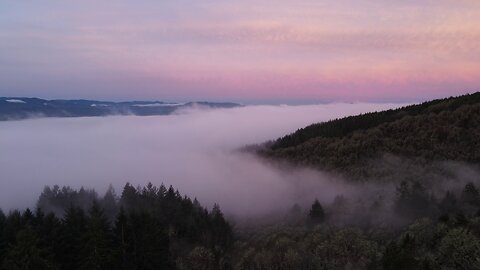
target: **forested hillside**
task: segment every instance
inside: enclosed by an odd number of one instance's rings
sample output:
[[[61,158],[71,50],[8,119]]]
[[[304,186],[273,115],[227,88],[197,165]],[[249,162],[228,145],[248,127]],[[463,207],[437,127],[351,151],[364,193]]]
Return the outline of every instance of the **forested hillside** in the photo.
[[[305,166],[343,176],[350,181],[363,181],[352,185],[371,187],[381,186],[380,192],[371,194],[362,192],[357,200],[351,196],[338,196],[331,202],[319,207],[314,203],[309,210],[306,223],[290,226],[280,226],[269,230],[253,231],[247,236],[241,249],[236,251],[240,258],[241,269],[454,269],[480,269],[480,194],[478,189],[480,157],[480,93],[436,100],[393,110],[363,114],[311,125],[278,139],[259,146],[247,147],[267,159]],[[302,212],[298,207],[293,207],[288,219],[297,216]],[[315,209],[321,209],[321,222],[317,217]],[[387,192],[390,187],[395,187],[395,192]],[[467,178],[473,181],[465,184]]]
[[[480,93],[473,94],[436,100],[393,110],[363,114],[311,125],[274,141],[264,144],[258,151],[261,155],[271,158],[289,161],[298,164],[310,166],[321,169],[345,173],[351,177],[357,178],[377,176],[386,172],[379,172],[376,167],[379,158],[387,154],[410,159],[416,164],[435,161],[457,161],[473,163],[480,163]]]
[[[209,211],[172,188],[149,186],[142,188],[135,188],[129,184],[125,185],[121,196],[117,197],[111,188],[101,197],[93,190],[74,190],[68,187],[47,187],[39,197],[37,210],[11,210],[6,214],[0,211],[0,270],[30,270],[63,269],[67,270],[106,269],[152,270],[158,269],[203,270],[287,270],[298,269],[415,270],[456,269],[469,270],[480,269],[480,194],[476,185],[469,183],[458,193],[448,192],[440,199],[432,198],[425,189],[403,183],[398,188],[392,210],[396,215],[416,221],[404,227],[392,227],[372,224],[366,217],[381,218],[385,205],[371,200],[368,210],[359,211],[362,205],[347,206],[352,202],[347,198],[338,197],[332,204],[322,205],[317,199],[304,211],[297,204],[286,214],[285,220],[272,227],[237,228],[234,233],[231,226],[225,219],[218,206]],[[348,216],[355,217],[348,223],[342,223],[341,218]]]
[[[47,186],[39,196],[35,210],[0,210],[0,270],[33,269],[54,269],[67,270],[99,269],[264,270],[316,269],[395,270],[426,270],[443,269],[480,270],[480,176],[476,167],[480,162],[479,144],[480,132],[480,93],[434,101],[398,109],[349,117],[312,125],[255,149],[265,157],[337,172],[355,180],[387,179],[392,181],[359,183],[348,181],[340,188],[329,189],[328,184],[312,191],[317,198],[306,202],[303,197],[288,210],[279,206],[269,223],[240,222],[233,212],[228,221],[217,204],[210,210],[171,187],[148,185],[144,187],[135,187],[127,183],[119,195],[110,187],[102,197],[94,190],[82,188],[76,190],[69,187]],[[344,180],[332,176],[331,183]],[[321,178],[331,174],[318,174]]]

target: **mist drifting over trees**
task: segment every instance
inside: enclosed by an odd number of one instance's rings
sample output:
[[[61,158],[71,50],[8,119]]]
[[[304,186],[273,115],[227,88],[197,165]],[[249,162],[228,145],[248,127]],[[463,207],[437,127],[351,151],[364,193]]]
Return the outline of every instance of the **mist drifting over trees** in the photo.
[[[5,134],[11,144],[1,146],[10,150],[11,156],[2,158],[6,175],[16,179],[34,203],[16,206],[12,198],[1,197],[14,207],[5,208],[0,217],[0,255],[3,269],[20,269],[34,265],[39,269],[361,269],[480,269],[480,177],[478,160],[480,101],[478,94],[430,102],[377,113],[369,113],[387,104],[333,104],[313,106],[265,106],[237,108],[226,110],[191,111],[167,117],[120,117],[40,120],[2,123],[11,127]],[[36,176],[14,165],[14,159],[23,160],[29,166],[38,163]],[[39,179],[37,184],[23,185],[22,179]],[[323,121],[291,133],[303,124]],[[365,114],[329,121],[342,115]],[[35,136],[28,136],[27,129],[33,129]],[[16,207],[27,207],[31,209],[11,210]],[[86,248],[77,249],[83,242]]]
[[[171,116],[137,117],[132,116],[64,119],[44,119],[4,122],[0,122],[0,148],[4,154],[0,155],[0,169],[5,180],[0,189],[0,202],[3,209],[31,207],[35,204],[36,197],[46,185],[67,185],[78,189],[82,186],[103,192],[110,183],[119,191],[126,182],[143,185],[148,183],[173,185],[187,195],[197,197],[208,206],[219,202],[225,211],[241,215],[266,213],[281,204],[288,208],[317,185],[324,190],[327,184],[317,178],[328,180],[327,176],[308,170],[291,170],[287,173],[259,161],[254,155],[235,152],[240,147],[272,139],[294,131],[301,126],[338,117],[400,106],[396,104],[361,104],[335,104],[300,106],[249,106],[240,108],[208,110],[190,110]],[[309,194],[308,201],[317,195]]]

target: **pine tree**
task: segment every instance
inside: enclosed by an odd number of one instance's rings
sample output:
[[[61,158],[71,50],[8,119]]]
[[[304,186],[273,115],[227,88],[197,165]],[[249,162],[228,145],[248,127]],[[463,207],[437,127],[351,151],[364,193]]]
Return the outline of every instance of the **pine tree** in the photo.
[[[49,258],[49,260],[55,260],[54,251],[58,249],[58,245],[60,241],[59,236],[61,225],[60,220],[52,213],[45,215],[41,209],[37,208],[34,219],[33,227],[35,231],[38,236],[38,244],[40,248],[45,250],[54,257]]]
[[[85,239],[83,251],[83,259],[81,263],[80,269],[110,269],[112,266],[112,258],[113,256],[111,252],[112,247],[111,244],[111,235],[109,223],[98,203],[94,201],[89,211],[89,216],[87,222],[87,229],[85,235]]]
[[[82,248],[84,244],[86,229],[86,217],[84,211],[80,208],[71,205],[65,212],[59,234],[59,244],[55,252],[60,263],[60,269],[70,270],[71,269],[78,269],[81,260]]]
[[[24,212],[22,216],[22,223],[25,225],[33,225],[34,221],[34,215],[32,211],[28,208],[27,208]]]
[[[130,231],[131,235],[132,255],[133,263],[136,269],[170,269],[169,250],[170,246],[169,237],[166,232],[166,228],[159,223],[146,212],[140,213],[131,213],[129,218],[131,221]]]
[[[117,216],[114,227],[114,239],[115,247],[116,266],[117,269],[133,269],[131,251],[131,237],[130,230],[128,222],[128,217],[123,207],[121,207]]]
[[[322,206],[318,200],[319,199],[315,199],[314,203],[313,203],[309,212],[309,218],[311,223],[314,224],[318,224],[323,222],[325,218],[325,214]]]
[[[159,188],[157,194],[159,198],[164,198],[166,194],[167,190],[164,184],[162,183]]]
[[[117,197],[114,189],[112,185],[110,184],[105,194],[102,199],[100,204],[104,210],[105,214],[109,221],[113,221],[114,220],[118,210],[117,207]]]
[[[122,194],[120,200],[120,205],[124,207],[127,211],[135,209],[137,209],[139,205],[138,199],[138,195],[137,191],[130,183],[126,183],[122,192]]]
[[[232,235],[232,230],[230,226],[226,221],[220,208],[218,204],[214,204],[214,205],[210,214],[212,230],[214,235],[213,239],[214,245],[220,245],[224,249],[228,248],[232,244],[233,240]]]

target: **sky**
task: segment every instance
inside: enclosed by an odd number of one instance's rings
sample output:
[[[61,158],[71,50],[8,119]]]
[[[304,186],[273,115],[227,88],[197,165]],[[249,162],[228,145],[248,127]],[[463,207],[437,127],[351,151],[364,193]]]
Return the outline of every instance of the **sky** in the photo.
[[[128,1],[124,0],[78,1],[43,0],[0,0],[0,96],[33,96],[47,98],[81,98],[115,100],[156,100],[179,101],[203,100],[254,103],[311,103],[329,101],[408,102],[475,92],[480,87],[480,0],[372,0],[368,1],[348,0],[327,1],[323,0],[272,1],[234,0],[194,0],[158,1],[150,0]]]

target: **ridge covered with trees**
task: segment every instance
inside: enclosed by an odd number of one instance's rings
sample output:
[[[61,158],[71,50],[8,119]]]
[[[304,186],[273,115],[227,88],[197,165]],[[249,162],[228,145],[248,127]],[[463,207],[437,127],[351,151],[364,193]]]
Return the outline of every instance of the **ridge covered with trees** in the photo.
[[[387,172],[378,172],[377,159],[385,155],[392,155],[413,160],[413,164],[423,164],[435,161],[456,161],[480,164],[480,92],[472,94],[435,100],[416,105],[412,105],[401,108],[352,116],[311,125],[271,142],[268,142],[257,148],[257,152],[262,156],[279,160],[286,160],[295,164],[310,166],[319,169],[344,173],[354,179],[376,177]]]

